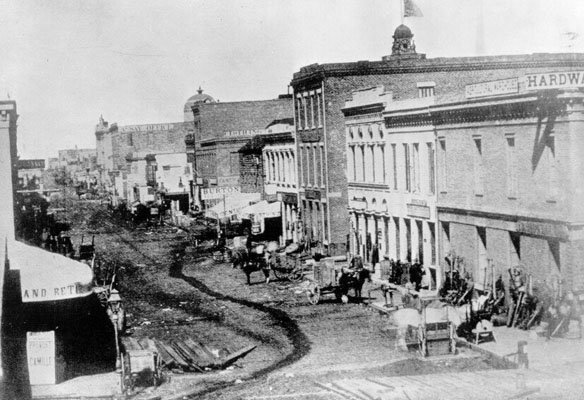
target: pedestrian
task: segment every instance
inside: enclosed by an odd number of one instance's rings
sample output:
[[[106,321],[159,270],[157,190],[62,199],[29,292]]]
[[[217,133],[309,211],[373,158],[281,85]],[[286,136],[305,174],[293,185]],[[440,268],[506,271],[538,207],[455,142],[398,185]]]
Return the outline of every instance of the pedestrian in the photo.
[[[414,262],[410,268],[410,281],[414,286],[415,290],[418,291],[421,289],[421,285],[423,272],[421,264],[419,263],[418,259],[415,259]]]

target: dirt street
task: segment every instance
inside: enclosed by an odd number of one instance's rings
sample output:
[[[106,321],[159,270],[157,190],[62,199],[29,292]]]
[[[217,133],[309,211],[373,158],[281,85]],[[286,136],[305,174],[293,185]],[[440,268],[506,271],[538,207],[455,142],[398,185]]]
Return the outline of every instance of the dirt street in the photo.
[[[252,285],[246,285],[244,273],[227,263],[217,263],[194,248],[184,232],[172,227],[126,229],[101,218],[95,227],[74,223],[73,242],[78,244],[81,234],[95,234],[96,251],[122,267],[119,275],[120,291],[128,310],[129,334],[136,338],[148,337],[166,340],[192,338],[216,348],[231,351],[250,345],[257,345],[256,349],[225,371],[190,374],[168,373],[169,380],[158,388],[141,389],[136,394],[137,398],[158,395],[169,398],[173,396],[216,399],[255,398],[340,398],[318,385],[342,377],[366,377],[421,374],[491,368],[487,361],[476,354],[463,351],[461,355],[421,360],[414,354],[397,349],[395,341],[384,334],[387,321],[363,305],[355,303],[343,304],[336,302],[333,295],[317,306],[309,304],[303,291],[305,283],[294,284],[280,279],[264,284],[261,272],[252,274]]]

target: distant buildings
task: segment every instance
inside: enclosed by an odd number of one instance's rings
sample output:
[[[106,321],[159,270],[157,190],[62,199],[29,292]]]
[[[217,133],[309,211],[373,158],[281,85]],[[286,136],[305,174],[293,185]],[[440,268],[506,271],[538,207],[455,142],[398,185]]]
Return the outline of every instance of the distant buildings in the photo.
[[[16,183],[18,190],[43,190],[44,186],[44,181],[43,181],[45,169],[45,159],[18,159],[18,180]]]

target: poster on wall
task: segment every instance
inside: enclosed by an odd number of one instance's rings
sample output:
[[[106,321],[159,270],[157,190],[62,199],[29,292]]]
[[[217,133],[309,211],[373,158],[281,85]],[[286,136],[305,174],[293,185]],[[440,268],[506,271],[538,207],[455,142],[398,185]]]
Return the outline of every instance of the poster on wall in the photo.
[[[47,331],[45,332],[27,332],[27,356],[30,381],[30,385],[51,385],[56,383],[56,360],[55,331]]]

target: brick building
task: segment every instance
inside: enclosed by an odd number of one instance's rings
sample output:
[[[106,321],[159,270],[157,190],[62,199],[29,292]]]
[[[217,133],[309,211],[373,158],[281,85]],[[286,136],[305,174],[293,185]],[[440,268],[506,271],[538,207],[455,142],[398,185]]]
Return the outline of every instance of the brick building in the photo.
[[[292,101],[289,95],[282,95],[278,99],[257,101],[226,102],[222,103],[207,101],[198,101],[192,106],[194,133],[186,137],[187,153],[194,164],[197,187],[194,194],[195,202],[198,203],[200,199],[197,194],[197,190],[202,188],[202,195],[206,207],[211,206],[217,202],[217,198],[206,197],[207,189],[228,188],[240,192],[240,155],[239,151],[250,139],[254,135],[264,133],[267,125],[275,119],[291,118],[292,112]]]
[[[451,58],[426,58],[424,54],[417,53],[412,41],[413,35],[408,27],[401,25],[395,30],[392,54],[379,61],[367,61],[327,64],[315,64],[304,67],[294,74],[291,84],[293,88],[299,174],[300,206],[304,226],[317,226],[312,241],[329,242],[333,253],[342,254],[346,251],[347,233],[349,227],[347,169],[344,117],[341,109],[352,91],[359,88],[381,85],[397,100],[419,97],[435,96],[437,100],[448,97],[451,93],[464,91],[465,85],[476,82],[510,78],[522,73],[534,73],[552,70],[569,70],[582,67],[584,60],[584,54],[544,54]]]
[[[192,129],[190,124],[185,122],[134,125],[119,126],[115,123],[109,124],[101,118],[96,129],[97,164],[104,187],[115,197],[119,197],[128,201],[139,201],[143,202],[154,200],[157,190],[169,194],[173,193],[180,197],[182,210],[188,209],[189,188],[191,176],[190,166],[186,158],[186,148],[184,138]],[[174,169],[171,174],[170,168]]]
[[[584,151],[584,139],[580,133],[584,127],[584,97],[581,91],[569,87],[565,90],[529,88],[529,79],[568,76],[552,69],[550,74],[530,74],[519,78],[518,93],[442,104],[430,107],[430,115],[436,128],[438,147],[438,202],[441,254],[457,254],[473,272],[476,283],[488,282],[492,275],[508,277],[507,269],[518,265],[533,278],[533,286],[550,295],[561,285],[566,290],[584,290],[584,274],[580,266],[584,253],[584,190],[582,182]]]
[[[240,177],[241,191],[245,193],[261,193],[263,199],[272,202],[281,201],[281,238],[283,243],[298,241],[297,216],[297,192],[295,145],[293,134],[294,127],[292,118],[272,121],[267,127],[264,134],[254,136],[249,142],[240,149]]]

